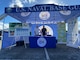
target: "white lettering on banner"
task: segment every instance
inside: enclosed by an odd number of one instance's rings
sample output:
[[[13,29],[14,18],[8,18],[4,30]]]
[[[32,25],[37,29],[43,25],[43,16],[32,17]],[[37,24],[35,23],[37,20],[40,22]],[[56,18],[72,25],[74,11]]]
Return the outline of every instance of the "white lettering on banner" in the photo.
[[[15,13],[24,12],[34,12],[47,11],[55,11],[68,10],[80,10],[80,5],[67,6],[60,6],[52,4],[43,4],[41,5],[36,5],[32,7],[21,7],[23,8],[17,7],[11,8],[11,11],[9,11],[9,8],[11,7],[9,7],[5,9],[5,13],[10,13],[17,12]]]
[[[46,46],[47,42],[45,38],[39,38],[37,41],[37,45],[40,47],[42,47]]]

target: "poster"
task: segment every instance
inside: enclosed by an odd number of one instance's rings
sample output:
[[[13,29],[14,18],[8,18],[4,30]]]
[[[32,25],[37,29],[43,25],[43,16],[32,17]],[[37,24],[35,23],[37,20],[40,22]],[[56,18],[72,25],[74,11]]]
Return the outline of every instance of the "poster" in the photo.
[[[10,37],[14,37],[15,33],[15,29],[18,28],[22,28],[22,23],[9,23],[9,35]]]
[[[63,23],[59,22],[61,23],[58,23],[58,43],[65,43],[66,41],[66,26],[64,22]]]
[[[16,28],[15,31],[15,36],[30,36],[30,29],[28,28]]]
[[[16,35],[20,36],[24,35],[23,36],[27,34],[29,35],[30,31],[30,24],[26,23],[9,23],[9,36],[11,37],[18,36]]]

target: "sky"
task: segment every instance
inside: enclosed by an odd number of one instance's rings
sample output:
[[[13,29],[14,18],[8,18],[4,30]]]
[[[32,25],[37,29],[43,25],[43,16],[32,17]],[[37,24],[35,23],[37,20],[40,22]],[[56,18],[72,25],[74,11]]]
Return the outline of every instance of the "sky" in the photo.
[[[63,5],[64,6],[64,5],[80,5],[80,0],[0,0],[0,15],[4,14],[4,11],[5,11],[5,7],[13,7],[15,4],[18,5],[19,7],[29,7],[37,4],[57,4],[57,5]],[[3,19],[0,21],[0,27],[3,21],[4,21],[5,24],[7,24],[7,27],[8,27],[8,23],[10,23],[10,22],[20,22],[17,20],[9,16],[8,16],[5,19]],[[79,27],[80,27],[80,23],[79,23]],[[80,20],[80,18],[77,19]],[[5,20],[5,21],[4,21]]]

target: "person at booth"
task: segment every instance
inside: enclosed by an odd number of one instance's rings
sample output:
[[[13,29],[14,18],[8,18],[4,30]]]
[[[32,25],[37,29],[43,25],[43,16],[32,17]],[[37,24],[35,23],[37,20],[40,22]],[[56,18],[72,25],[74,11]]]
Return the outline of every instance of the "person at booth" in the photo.
[[[46,36],[47,34],[47,30],[43,24],[43,27],[41,31],[42,32],[42,36]]]
[[[35,35],[35,36],[39,36],[39,32],[40,30],[37,25],[34,31]]]

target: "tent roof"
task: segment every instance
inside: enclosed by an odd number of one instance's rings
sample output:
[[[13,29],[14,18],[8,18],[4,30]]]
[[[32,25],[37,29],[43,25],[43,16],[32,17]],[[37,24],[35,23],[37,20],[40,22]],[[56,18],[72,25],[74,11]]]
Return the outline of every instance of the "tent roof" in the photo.
[[[8,7],[8,8],[7,7],[5,11],[8,15],[12,16],[14,18],[22,22],[29,22],[29,23],[33,23],[33,22],[44,22],[47,23],[47,22],[60,22],[60,21],[66,21],[73,18],[76,18],[76,17],[80,16],[79,12],[80,13],[80,10],[76,10],[76,9],[72,8],[72,6],[64,6],[64,7],[63,6],[58,6],[53,4],[53,5],[52,4],[50,5],[50,4],[37,5],[32,7],[24,7],[24,8],[19,8],[19,7],[17,7],[17,10],[19,10],[19,11],[16,11],[16,8],[15,7],[14,8],[10,8]],[[43,7],[46,6],[45,13],[41,11],[44,11]],[[70,9],[65,9],[69,7],[71,8],[71,10]],[[50,10],[51,8],[53,9],[53,11],[52,10]],[[42,9],[41,6],[43,6]],[[57,6],[57,8],[54,7]],[[63,8],[66,8],[63,10]],[[7,10],[9,10],[8,13]],[[27,9],[29,8],[30,10]],[[51,6],[53,6],[53,8]],[[75,7],[74,5],[73,7]],[[62,7],[61,9],[60,7]],[[35,7],[35,8],[32,8]],[[26,9],[26,11],[25,10]],[[55,10],[55,9],[57,9]],[[49,8],[48,8],[49,7]],[[48,8],[48,9],[47,8]],[[53,8],[54,8],[54,9]],[[78,8],[77,8],[78,9]],[[32,10],[31,10],[32,9]],[[36,9],[37,9],[37,10]],[[38,10],[39,9],[39,10]],[[41,10],[40,9],[41,9]]]

